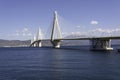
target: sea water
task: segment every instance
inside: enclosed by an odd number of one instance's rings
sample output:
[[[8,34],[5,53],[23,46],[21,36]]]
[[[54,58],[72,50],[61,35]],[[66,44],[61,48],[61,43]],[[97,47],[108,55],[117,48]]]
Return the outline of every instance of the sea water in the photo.
[[[85,48],[80,48],[80,47],[76,49],[70,48],[69,47],[67,48],[56,49],[52,48],[0,48],[0,80],[120,80],[120,53],[116,51],[118,50],[110,51],[90,51],[84,47]]]

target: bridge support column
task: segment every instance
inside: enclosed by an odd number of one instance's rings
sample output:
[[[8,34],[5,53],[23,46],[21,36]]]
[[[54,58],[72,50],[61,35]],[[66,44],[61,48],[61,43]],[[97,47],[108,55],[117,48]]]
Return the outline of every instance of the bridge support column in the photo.
[[[111,40],[109,39],[92,39],[91,41],[91,45],[90,50],[102,50],[109,51],[114,49],[112,48],[111,47]]]
[[[36,47],[38,45],[35,43],[34,42],[33,47]]]
[[[42,41],[41,40],[37,42],[37,47],[42,47]]]
[[[60,48],[61,40],[51,40],[51,42],[54,48]]]

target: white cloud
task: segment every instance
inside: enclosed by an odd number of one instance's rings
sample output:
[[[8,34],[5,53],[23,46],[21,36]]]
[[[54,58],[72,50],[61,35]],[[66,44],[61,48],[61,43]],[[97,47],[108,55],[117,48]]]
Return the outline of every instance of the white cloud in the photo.
[[[96,36],[118,36],[120,33],[120,28],[110,29],[98,28],[94,30],[92,30],[91,29],[90,34]]]
[[[63,32],[62,35],[68,35],[70,33],[66,32]]]
[[[14,35],[18,36],[21,34],[17,33]]]
[[[82,26],[77,26],[75,27],[80,28]]]
[[[19,37],[24,38],[26,37],[27,38],[32,36],[32,34],[28,28],[24,28],[20,30],[16,30],[14,34],[13,33],[14,38],[15,36],[19,38]]]
[[[90,24],[95,25],[99,24],[98,23],[98,21],[92,20],[90,23]]]
[[[21,31],[24,32],[28,32],[30,30],[27,28],[25,28]]]
[[[70,35],[79,36],[77,37],[84,35],[89,37],[94,36],[98,36],[96,37],[103,36],[118,36],[120,33],[120,28],[117,28],[113,29],[115,28],[110,29],[98,28],[93,30],[87,31],[81,31],[83,32],[77,31],[66,33],[66,35],[64,34],[62,35],[68,36]]]
[[[29,36],[32,36],[32,34],[30,33],[26,34]]]
[[[105,29],[99,28],[92,31],[95,32],[101,32],[108,33],[119,32],[120,30],[120,28],[110,29]]]
[[[25,32],[24,34],[23,32],[22,36],[26,36]]]

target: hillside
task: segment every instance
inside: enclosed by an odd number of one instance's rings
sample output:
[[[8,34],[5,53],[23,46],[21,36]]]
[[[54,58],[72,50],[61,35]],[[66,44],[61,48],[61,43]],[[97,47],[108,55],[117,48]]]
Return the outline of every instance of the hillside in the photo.
[[[21,41],[19,40],[0,40],[0,47],[24,47],[22,46],[26,47],[24,46],[29,46],[30,42],[30,40]]]

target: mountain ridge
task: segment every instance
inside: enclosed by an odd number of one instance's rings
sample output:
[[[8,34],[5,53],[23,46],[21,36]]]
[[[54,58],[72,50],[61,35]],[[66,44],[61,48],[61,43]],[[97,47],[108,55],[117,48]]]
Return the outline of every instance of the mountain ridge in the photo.
[[[24,47],[30,45],[30,40],[8,40],[0,39],[0,47]]]

